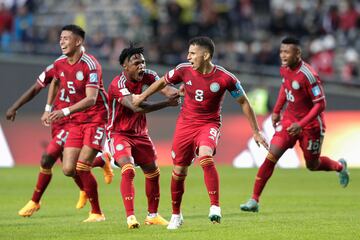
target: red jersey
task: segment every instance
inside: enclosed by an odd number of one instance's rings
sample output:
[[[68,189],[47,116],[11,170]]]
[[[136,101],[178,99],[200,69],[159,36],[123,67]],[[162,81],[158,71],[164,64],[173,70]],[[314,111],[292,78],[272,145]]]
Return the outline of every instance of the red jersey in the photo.
[[[112,132],[117,132],[134,135],[146,135],[148,131],[147,126],[145,113],[136,113],[121,104],[122,97],[132,94],[139,94],[143,92],[144,86],[149,86],[157,80],[160,79],[156,72],[146,69],[143,78],[140,82],[133,82],[127,79],[124,72],[114,78],[111,83],[108,90],[109,98],[110,114],[109,123],[108,121],[107,131]]]
[[[97,60],[93,56],[86,53],[83,53],[79,60],[72,65],[68,63],[67,58],[65,55],[57,59],[54,64],[55,77],[60,80],[60,100],[67,102],[69,106],[74,104],[86,97],[86,88],[90,87],[99,89],[98,96],[95,105],[82,111],[70,115],[71,121],[75,123],[105,123],[108,117],[107,96],[106,92],[104,90],[102,76],[102,70],[100,65]]]
[[[308,64],[302,61],[297,68],[293,70],[287,67],[280,67],[280,74],[282,77],[282,89],[285,93],[287,104],[286,108],[283,113],[283,118],[291,120],[292,122],[296,122],[300,121],[303,117],[307,115],[312,108],[315,103],[321,101],[325,101],[325,97],[323,89],[322,84],[318,75],[312,67]],[[320,127],[325,129],[325,124],[324,122],[323,113],[321,113],[313,120],[303,128],[308,129],[314,127]]]
[[[40,74],[37,80],[37,84],[41,86],[43,88],[47,87],[51,82],[53,79],[55,75],[54,65],[52,64],[48,66],[47,66],[45,70]],[[53,110],[58,110],[69,106],[69,103],[65,101],[65,100],[62,96],[63,92],[64,94],[64,89],[60,89],[55,98],[53,105]],[[57,121],[52,124],[53,125],[59,125],[69,121],[69,117],[63,117]]]
[[[182,120],[194,122],[215,121],[220,122],[221,106],[227,89],[230,92],[238,90],[236,86],[240,84],[239,80],[232,74],[220,66],[215,65],[212,71],[207,74],[203,74],[193,69],[191,63],[181,63],[174,69],[170,71],[164,76],[167,83],[177,84],[183,82],[185,85],[185,95],[184,102],[181,109],[180,117]]]

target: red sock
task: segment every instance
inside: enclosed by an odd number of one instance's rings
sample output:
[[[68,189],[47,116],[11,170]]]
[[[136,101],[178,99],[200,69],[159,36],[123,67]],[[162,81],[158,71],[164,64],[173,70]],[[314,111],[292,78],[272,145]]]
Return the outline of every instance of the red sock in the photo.
[[[180,214],[180,208],[182,200],[182,198],[185,188],[184,183],[186,176],[186,175],[177,174],[173,171],[172,173],[171,186],[172,208],[172,213],[175,214]]]
[[[121,168],[122,175],[120,187],[120,189],[127,217],[131,215],[134,215],[134,198],[135,192],[134,185],[133,181],[135,176],[135,170],[133,165],[131,164],[126,164]]]
[[[101,155],[99,156],[97,156],[94,160],[92,164],[92,168],[97,167],[101,167],[101,168],[105,165],[105,161],[103,160]]]
[[[148,212],[151,213],[157,213],[158,209],[159,202],[160,196],[160,189],[159,182],[160,174],[160,170],[158,167],[156,170],[150,173],[146,173],[145,176],[145,189],[148,202]]]
[[[207,190],[209,195],[210,201],[210,205],[214,205],[219,206],[219,176],[217,170],[215,166],[214,161],[212,156],[203,156],[198,159],[203,169],[204,175],[204,179]]]
[[[325,156],[321,156],[319,159],[320,163],[316,171],[336,171],[338,172],[342,170],[342,164],[336,161],[332,160],[329,158]]]
[[[276,164],[275,162],[270,160],[268,155],[264,162],[259,169],[257,174],[254,186],[252,198],[258,202],[261,194],[269,178],[271,177],[274,170]]]
[[[73,176],[74,181],[81,191],[85,191],[84,190],[83,184],[80,178],[78,173],[77,172],[75,176]]]
[[[52,173],[51,169],[48,169],[40,168],[40,173],[38,174],[38,178],[37,182],[36,187],[33,193],[32,200],[33,201],[37,203],[39,203],[40,200],[47,187],[50,182],[52,177]]]
[[[84,191],[85,191],[90,203],[92,208],[91,213],[101,214],[101,210],[99,204],[97,187],[97,183],[95,178],[92,174],[90,170],[91,170],[91,166],[79,160],[77,163],[76,169],[80,179],[83,185]]]

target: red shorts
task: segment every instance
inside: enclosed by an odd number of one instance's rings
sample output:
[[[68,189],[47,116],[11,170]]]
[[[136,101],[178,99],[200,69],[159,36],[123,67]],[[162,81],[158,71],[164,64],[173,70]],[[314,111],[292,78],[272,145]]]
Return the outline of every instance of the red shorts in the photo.
[[[128,135],[116,133],[111,133],[110,135],[109,146],[111,153],[116,161],[123,157],[132,157],[135,164],[140,166],[149,164],[154,162],[157,157],[155,148],[149,136],[147,135],[138,136],[134,135]]]
[[[101,151],[104,145],[105,137],[105,132],[104,134],[105,129],[103,124],[95,123],[87,123],[85,124],[74,125],[69,129],[69,133],[65,143],[64,148],[68,147],[81,148],[85,145],[86,145],[96,150]]]
[[[220,134],[220,129],[219,131],[220,124],[216,122],[214,123],[207,123],[200,125],[186,124],[179,122],[177,122],[173,140],[172,149],[171,153],[174,165],[185,166],[189,166],[192,162],[195,157],[200,146],[207,146],[211,148],[215,153],[218,141]]]
[[[60,158],[68,135],[68,130],[70,126],[70,124],[62,122],[61,123],[55,122],[51,124],[51,131],[52,139],[48,145],[46,149],[46,153],[50,156],[55,159]]]
[[[304,158],[307,160],[316,160],[320,157],[322,144],[324,135],[324,130],[319,127],[308,129],[303,129],[298,136],[290,136],[286,130],[290,126],[292,122],[286,120],[282,120],[280,124],[276,127],[274,136],[271,141],[271,145],[274,145],[281,149],[285,150],[291,148],[295,145],[296,141],[299,141],[300,146],[303,152]]]

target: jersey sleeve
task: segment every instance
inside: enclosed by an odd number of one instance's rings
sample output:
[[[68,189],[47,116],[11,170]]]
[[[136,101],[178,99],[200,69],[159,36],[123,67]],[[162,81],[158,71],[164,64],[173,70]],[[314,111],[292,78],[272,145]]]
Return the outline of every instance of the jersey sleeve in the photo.
[[[240,81],[233,75],[234,76],[229,76],[229,78],[227,82],[227,89],[230,93],[232,97],[236,99],[242,96],[245,96],[245,92],[242,86]]]
[[[321,82],[318,78],[318,76],[313,76],[315,75],[308,76],[304,75],[305,80],[304,80],[306,88],[306,90],[314,103],[325,100],[325,97],[323,88]]]
[[[47,66],[45,70],[41,73],[37,79],[37,83],[43,88],[50,84],[55,75],[55,71],[54,66],[52,63],[51,65]]]
[[[160,79],[160,78],[156,72],[152,70],[148,69],[145,69],[145,73],[147,76],[144,83],[149,86],[156,81]]]
[[[116,99],[120,102],[122,99],[124,97],[132,94],[126,86],[125,83],[125,81],[121,81],[120,77],[118,75],[112,82],[109,89],[109,98]]]
[[[174,85],[182,82],[183,81],[182,79],[183,69],[185,68],[179,67],[179,66],[174,69],[170,70],[167,74],[166,72],[165,78],[164,76],[166,82],[169,84],[174,84]]]

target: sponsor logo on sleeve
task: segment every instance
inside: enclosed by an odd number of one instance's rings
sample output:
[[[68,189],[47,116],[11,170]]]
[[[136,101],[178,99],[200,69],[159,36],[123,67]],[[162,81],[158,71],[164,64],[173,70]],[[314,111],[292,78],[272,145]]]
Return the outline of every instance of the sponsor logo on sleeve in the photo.
[[[321,94],[321,90],[320,90],[319,86],[316,86],[312,88],[312,92],[315,97],[320,95]]]
[[[39,76],[39,80],[42,82],[44,82],[45,78],[45,72],[42,72]]]
[[[121,89],[119,90],[122,95],[129,95],[130,93],[128,89],[126,88]]]
[[[89,77],[90,77],[90,83],[97,83],[98,82],[98,78],[97,73],[91,73]]]
[[[169,78],[172,78],[174,74],[174,71],[176,70],[172,69],[171,72],[170,70],[168,74]]]

